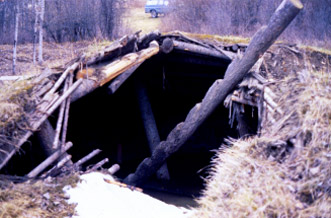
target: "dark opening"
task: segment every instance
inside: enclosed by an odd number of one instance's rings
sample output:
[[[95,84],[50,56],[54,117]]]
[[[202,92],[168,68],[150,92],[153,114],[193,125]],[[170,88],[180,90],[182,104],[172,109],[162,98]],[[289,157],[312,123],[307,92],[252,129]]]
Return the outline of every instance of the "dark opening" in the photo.
[[[116,162],[120,164],[121,170],[115,175],[121,179],[125,178],[128,174],[134,172],[141,161],[151,155],[147,142],[139,109],[136,88],[137,81],[141,82],[146,87],[158,129],[161,140],[165,140],[169,132],[180,122],[184,121],[190,109],[197,103],[201,101],[208,89],[216,79],[222,78],[229,63],[208,57],[202,57],[187,53],[173,52],[167,55],[160,54],[146,61],[137,70],[113,95],[108,95],[107,86],[98,89],[75,102],[71,106],[67,140],[72,141],[74,145],[69,151],[74,162],[80,159],[95,149],[100,148],[103,152],[87,163],[85,167],[90,163],[95,163],[107,157],[111,161],[103,167],[109,167]],[[235,127],[231,128],[229,124],[229,111],[221,104],[179,151],[170,157],[167,162],[171,180],[167,183],[152,178],[146,183],[144,188],[149,190],[152,195],[154,190],[162,190],[191,197],[198,196],[200,191],[203,187],[203,181],[201,177],[206,177],[211,159],[226,137],[238,138],[238,134]],[[23,147],[27,155],[19,155],[21,161],[17,162],[17,157],[10,162],[15,164],[15,171],[11,171],[9,166],[6,170],[16,175],[25,174],[44,159],[44,155],[40,153],[40,149],[32,138],[32,145],[28,143]],[[254,117],[249,123],[256,133],[257,119],[256,111]],[[28,162],[32,161],[23,169],[17,170],[21,165],[22,161]],[[51,119],[55,125],[57,112]]]

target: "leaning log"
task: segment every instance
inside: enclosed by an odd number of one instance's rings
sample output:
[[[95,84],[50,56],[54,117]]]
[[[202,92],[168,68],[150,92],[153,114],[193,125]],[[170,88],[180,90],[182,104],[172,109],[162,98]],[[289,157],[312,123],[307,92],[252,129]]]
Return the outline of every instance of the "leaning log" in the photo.
[[[60,148],[58,151],[54,153],[46,159],[29,173],[27,176],[29,178],[33,178],[37,176],[39,174],[49,166],[60,157],[62,156],[64,152],[68,150],[68,149],[72,147],[72,143],[68,141],[62,151]]]
[[[56,110],[63,101],[67,99],[67,98],[73,91],[79,87],[82,82],[82,79],[79,79],[60,97],[50,106],[49,104],[49,107],[47,111],[42,111],[42,116],[37,118],[39,119],[35,121],[30,124],[31,126],[31,130],[28,130],[25,134],[18,142],[15,148],[12,149],[12,150],[2,162],[0,165],[0,169],[2,169],[12,157],[18,150],[28,139],[40,126],[48,117],[50,115]]]
[[[92,79],[83,79],[82,85],[73,93],[71,99],[71,103],[86,95],[90,93],[97,88],[104,85],[115,78],[117,80],[109,86],[110,93],[114,93],[132,74],[144,61],[158,53],[160,49],[158,43],[155,41],[153,41],[148,48],[142,50],[136,53],[131,53],[126,55],[119,59],[114,61],[98,70],[103,78],[100,82]],[[121,78],[120,76],[123,74]]]
[[[193,134],[196,130],[216,108],[236,86],[253,66],[256,62],[270,46],[274,43],[277,38],[295,17],[303,7],[300,0],[284,0],[272,16],[267,27],[264,27],[255,34],[242,58],[234,60],[227,69],[224,80],[216,80],[212,86],[209,89],[201,103],[196,104],[191,110],[187,116],[184,122],[179,123],[170,133],[165,141],[162,141],[154,151],[150,158],[145,158],[138,167],[135,173],[129,175],[124,181],[135,186],[148,178],[159,169],[169,156],[178,150]]]

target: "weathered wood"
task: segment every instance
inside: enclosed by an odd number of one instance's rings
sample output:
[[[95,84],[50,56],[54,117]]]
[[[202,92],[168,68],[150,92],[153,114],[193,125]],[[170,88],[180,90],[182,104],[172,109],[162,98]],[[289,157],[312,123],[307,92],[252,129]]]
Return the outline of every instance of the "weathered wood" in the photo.
[[[127,54],[118,60],[114,61],[106,66],[99,70],[103,75],[104,79],[99,82],[94,80],[88,79],[83,79],[82,85],[73,93],[71,99],[71,103],[82,97],[88,94],[100,86],[105,84],[114,79],[114,82],[111,83],[109,87],[109,93],[114,93],[132,74],[145,60],[151,57],[159,52],[159,47],[156,41],[151,43],[149,48],[141,50],[140,52]]]
[[[109,61],[122,55],[124,55],[134,51],[136,49],[138,38],[136,34],[134,34],[130,36],[125,36],[111,44],[111,45],[107,47],[96,56],[89,59],[83,62],[84,67],[85,65],[89,66],[104,61]]]
[[[99,87],[99,85],[97,81],[89,79],[82,79],[82,83],[71,95],[71,102],[73,102],[79,99],[84,96],[85,96],[93,91],[97,88]]]
[[[70,155],[65,155],[64,153],[63,157],[64,156],[58,163],[45,173],[41,176],[42,178],[50,176],[56,176],[54,175],[59,174],[55,171],[60,171],[63,166],[69,161],[71,160],[72,156]]]
[[[225,60],[231,61],[231,59],[227,56],[219,51],[215,49],[203,47],[202,46],[184,42],[173,40],[174,46],[174,50],[177,50],[186,52],[190,52],[195,54],[199,54],[204,56],[208,56],[220,59]]]
[[[29,173],[27,176],[27,177],[32,178],[36,177],[39,174],[49,166],[61,156],[62,156],[64,152],[65,152],[70,148],[71,148],[73,144],[71,142],[67,142],[65,146],[62,151],[61,149],[54,153],[46,159]]]
[[[135,65],[141,63],[147,59],[153,56],[159,52],[159,46],[157,42],[153,41],[152,43],[151,41],[149,48],[143,50],[137,53],[131,53],[124,56],[118,60],[114,61],[106,66],[100,71],[103,75],[104,79],[101,80],[100,85],[101,86],[102,86],[122,73],[126,71]]]
[[[249,105],[253,107],[257,107],[257,104],[253,102],[249,101],[245,99],[242,99],[236,96],[232,95],[231,98],[231,100],[239,103]]]
[[[241,111],[240,108],[242,106],[234,102],[233,107],[233,113],[235,113],[235,117],[237,122],[237,129],[240,138],[248,136],[251,132],[248,123],[248,119],[247,114]]]
[[[173,49],[174,48],[174,44],[173,40],[169,38],[165,38],[162,43],[161,47],[161,51],[166,54],[170,53]]]
[[[63,123],[63,127],[61,141],[61,147],[64,146],[64,145],[66,141],[67,130],[69,117],[69,113],[71,101],[71,96],[70,94],[66,100],[64,119]],[[73,83],[73,79],[74,75],[72,74],[70,74],[68,80],[68,87],[71,87]]]
[[[49,92],[46,94],[50,94],[55,93],[55,91],[59,88],[62,83],[67,77],[69,73],[71,73],[78,68],[79,64],[77,61],[76,63],[75,63],[70,66],[62,73],[60,77]]]
[[[55,135],[55,131],[52,126],[48,119],[46,119],[41,125],[39,129],[41,130],[37,131],[37,133],[36,131],[39,142],[43,148],[46,155],[49,156],[54,153],[55,150],[52,147],[53,142]]]
[[[120,75],[114,79],[108,87],[108,94],[114,94],[125,81],[132,75],[141,64],[137,64],[124,72]]]
[[[95,156],[101,152],[101,150],[99,149],[97,149],[93,151],[92,152],[81,159],[74,164],[73,167],[76,170],[78,170],[80,166],[86,162],[91,159]]]
[[[138,48],[139,50],[147,48],[152,41],[157,40],[160,38],[161,34],[158,30],[156,31],[154,31],[148,34],[144,35],[139,39],[138,44]]]
[[[303,6],[299,0],[284,0],[272,16],[267,27],[263,28],[255,34],[242,58],[241,59],[237,59],[228,67],[223,80],[216,80],[206,94],[201,103],[196,104],[191,110],[187,116],[184,122],[179,123],[170,133],[165,141],[160,142],[160,143],[149,158],[145,158],[140,164],[134,173],[129,175],[125,180],[126,183],[133,184],[139,184],[155,173],[171,154],[175,152],[191,137],[196,130],[236,86],[243,78],[255,63],[272,44],[299,12]]]
[[[108,160],[110,159],[106,158],[104,159],[93,166],[91,169],[87,170],[87,173],[95,171],[100,168],[106,163],[110,161]]]
[[[160,142],[160,139],[156,123],[150,102],[148,96],[147,91],[143,84],[142,85],[142,81],[137,81],[136,84],[136,90],[140,111],[140,112],[144,127],[147,140],[151,153],[155,150],[157,146]],[[166,163],[165,163],[157,170],[156,174],[158,179],[165,180],[169,180],[170,178],[168,170]]]
[[[0,169],[2,169],[12,157],[16,152],[23,144],[31,136],[33,132],[37,130],[42,123],[47,119],[49,115],[53,113],[64,100],[82,83],[82,79],[81,79],[77,81],[68,89],[68,91],[63,94],[47,111],[42,111],[42,115],[38,120],[31,123],[31,129],[33,130],[28,130],[25,135],[21,138],[17,144],[17,146],[12,148],[12,150],[2,162],[0,165]]]
[[[66,103],[66,101],[63,101],[61,104],[59,111],[59,113],[56,127],[55,132],[54,140],[52,145],[53,149],[57,149],[59,146],[59,139],[61,132],[64,116],[65,109]],[[63,92],[67,91],[68,87],[68,77],[67,77],[63,91]]]
[[[112,175],[116,173],[116,172],[120,170],[120,166],[117,164],[115,164],[111,166],[108,170],[108,172]]]

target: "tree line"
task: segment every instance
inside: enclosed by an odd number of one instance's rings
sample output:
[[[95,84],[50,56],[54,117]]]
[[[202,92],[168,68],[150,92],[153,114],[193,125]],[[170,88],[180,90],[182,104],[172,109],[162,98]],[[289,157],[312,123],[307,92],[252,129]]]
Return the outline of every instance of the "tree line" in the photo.
[[[47,41],[61,42],[82,40],[94,38],[113,38],[116,31],[116,26],[120,21],[118,17],[121,10],[119,0],[0,0],[0,44],[12,44],[15,34],[15,26],[17,22],[18,38],[17,42],[21,43],[34,42],[36,38],[36,32],[42,28],[43,36],[37,35]]]
[[[263,25],[265,25],[282,0],[175,0],[171,2],[174,9],[172,13],[164,19],[164,24],[168,26],[168,29],[180,29],[184,31],[202,33],[225,35],[232,35],[251,36]],[[282,39],[288,39],[293,42],[308,43],[313,43],[318,45],[331,47],[331,0],[300,0],[304,4],[304,8],[288,28],[282,35]]]

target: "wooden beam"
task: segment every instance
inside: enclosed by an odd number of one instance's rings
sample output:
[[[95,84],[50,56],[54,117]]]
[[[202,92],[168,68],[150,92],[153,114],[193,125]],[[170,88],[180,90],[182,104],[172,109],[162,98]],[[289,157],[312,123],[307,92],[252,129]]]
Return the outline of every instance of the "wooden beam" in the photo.
[[[215,49],[203,47],[202,46],[184,42],[173,40],[173,44],[174,50],[177,50],[186,52],[193,53],[205,56],[209,56],[220,59],[231,61],[231,59],[226,55]]]
[[[114,94],[125,81],[132,75],[141,64],[137,64],[132,67],[124,72],[113,80],[108,87],[108,93],[110,94]]]
[[[228,67],[224,80],[216,80],[210,88],[203,99],[202,102],[195,105],[188,114],[184,122],[179,123],[170,133],[165,141],[160,142],[160,143],[149,158],[145,158],[140,164],[134,173],[129,175],[125,180],[126,183],[134,185],[141,183],[155,173],[168,157],[179,149],[193,134],[196,130],[227,96],[239,83],[256,62],[273,43],[299,12],[302,8],[302,3],[298,0],[284,0],[272,16],[267,27],[264,27],[259,31],[255,35],[251,41],[246,51],[241,59],[237,59]]]
[[[159,46],[157,42],[153,41],[152,43],[151,41],[149,48],[148,48],[136,53],[131,53],[127,55],[126,55],[119,59],[109,64],[102,69],[101,68],[101,72],[102,74],[104,79],[101,80],[100,85],[101,86],[102,86],[122,73],[126,71],[134,66],[143,62],[147,59],[155,55],[159,52]]]
[[[156,123],[151,105],[148,96],[147,91],[144,85],[141,80],[136,82],[136,90],[140,111],[142,120],[145,131],[146,136],[151,153],[155,150],[157,146],[160,142],[160,139]],[[169,180],[170,178],[168,170],[166,163],[165,163],[157,170],[156,174],[158,179],[165,180]]]

